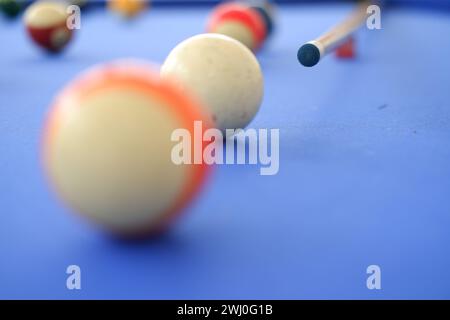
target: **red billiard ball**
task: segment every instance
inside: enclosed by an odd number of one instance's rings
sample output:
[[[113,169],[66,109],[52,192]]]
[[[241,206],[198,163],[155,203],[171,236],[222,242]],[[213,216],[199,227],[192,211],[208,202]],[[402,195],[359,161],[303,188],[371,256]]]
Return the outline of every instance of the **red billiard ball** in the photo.
[[[24,22],[28,33],[32,40],[39,46],[47,51],[56,53],[62,50],[70,41],[73,34],[73,30],[69,29],[67,25],[67,21],[69,14],[67,11],[67,5],[61,2],[51,1],[38,1],[27,8],[24,17]]]
[[[342,59],[351,59],[355,58],[356,54],[355,49],[355,43],[354,39],[351,35],[344,43],[337,48],[336,49],[335,53],[337,58]]]

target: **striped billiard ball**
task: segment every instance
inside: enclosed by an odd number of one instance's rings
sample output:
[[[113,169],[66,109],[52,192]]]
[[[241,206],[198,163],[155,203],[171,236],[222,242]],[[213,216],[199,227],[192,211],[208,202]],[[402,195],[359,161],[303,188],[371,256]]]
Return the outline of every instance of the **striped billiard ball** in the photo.
[[[28,33],[32,40],[40,47],[49,52],[56,53],[65,48],[72,38],[73,32],[67,25],[67,20],[69,17],[67,10],[68,5],[57,1],[37,1],[27,8],[25,12],[24,19],[25,26]]]
[[[208,169],[207,164],[178,164],[172,160],[173,143],[171,136],[175,129],[186,129],[194,135],[195,121],[202,121],[204,128],[208,128],[209,121],[195,99],[177,89],[174,85],[159,78],[159,73],[142,62],[120,61],[95,67],[74,80],[55,98],[43,134],[43,161],[51,183],[56,191],[69,206],[114,235],[131,238],[157,234],[166,228],[196,194],[203,183]]]

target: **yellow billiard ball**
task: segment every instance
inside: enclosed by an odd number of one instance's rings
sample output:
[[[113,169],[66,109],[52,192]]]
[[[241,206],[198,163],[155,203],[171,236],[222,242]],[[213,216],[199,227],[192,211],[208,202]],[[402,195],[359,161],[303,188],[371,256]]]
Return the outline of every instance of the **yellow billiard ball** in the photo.
[[[150,1],[148,0],[108,0],[108,8],[113,11],[125,18],[130,18],[134,17],[149,7]]]

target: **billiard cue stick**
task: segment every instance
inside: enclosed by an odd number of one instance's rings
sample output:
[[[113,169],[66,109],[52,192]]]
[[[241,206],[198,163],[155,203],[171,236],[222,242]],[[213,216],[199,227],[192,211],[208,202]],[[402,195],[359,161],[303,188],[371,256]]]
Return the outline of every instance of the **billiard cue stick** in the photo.
[[[316,39],[308,42],[302,46],[298,51],[297,58],[302,65],[306,67],[311,67],[316,65],[324,56],[333,51],[348,39],[352,34],[356,30],[363,25],[367,17],[367,9],[372,3],[372,1],[364,1],[357,6],[357,7],[346,19],[326,32]]]

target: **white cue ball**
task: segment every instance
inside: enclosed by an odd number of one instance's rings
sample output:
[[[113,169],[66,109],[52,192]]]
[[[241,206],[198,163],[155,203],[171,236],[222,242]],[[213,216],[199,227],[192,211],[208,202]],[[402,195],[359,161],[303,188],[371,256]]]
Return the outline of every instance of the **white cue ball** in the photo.
[[[253,53],[243,44],[225,35],[211,33],[197,35],[187,39],[176,46],[169,54],[161,68],[161,78],[170,78],[186,92],[192,92],[204,105],[206,109],[210,111],[212,119],[217,127],[221,130],[243,128],[249,124],[259,110],[263,96],[263,77],[259,63]]]

